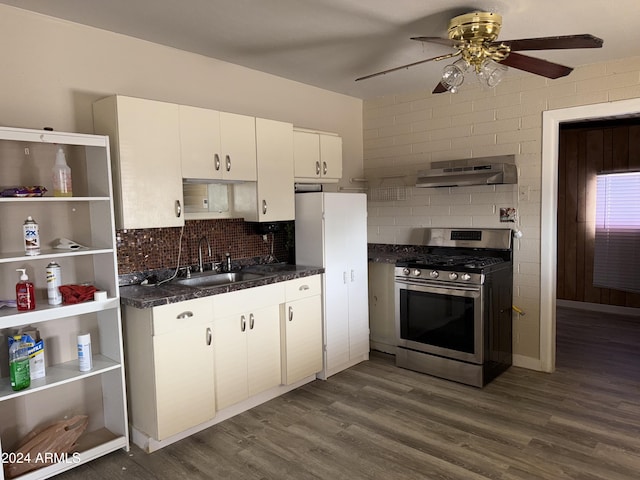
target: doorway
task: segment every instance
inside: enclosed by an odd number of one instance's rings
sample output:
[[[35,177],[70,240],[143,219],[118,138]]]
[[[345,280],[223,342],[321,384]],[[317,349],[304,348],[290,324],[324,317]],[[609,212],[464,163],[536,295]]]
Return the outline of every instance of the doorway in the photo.
[[[540,370],[553,373],[555,367],[556,345],[556,330],[557,254],[558,162],[560,128],[560,123],[583,121],[593,119],[608,119],[640,115],[640,99],[627,100],[548,111],[543,112],[542,154],[541,197],[540,304]]]

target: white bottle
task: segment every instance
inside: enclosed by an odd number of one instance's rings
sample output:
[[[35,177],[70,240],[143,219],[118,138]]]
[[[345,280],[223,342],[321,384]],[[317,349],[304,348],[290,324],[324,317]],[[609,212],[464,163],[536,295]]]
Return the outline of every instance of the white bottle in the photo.
[[[78,335],[77,340],[77,344],[79,364],[79,370],[82,372],[90,371],[93,367],[92,362],[92,357],[91,340],[90,333]]]
[[[59,290],[61,283],[61,266],[54,261],[51,261],[46,268],[46,277],[48,300],[49,305],[60,305],[62,302],[62,296]]]
[[[72,196],[72,188],[71,169],[67,164],[65,154],[61,146],[59,147],[57,152],[54,166],[52,170],[53,180],[53,194],[57,197],[68,197]]]

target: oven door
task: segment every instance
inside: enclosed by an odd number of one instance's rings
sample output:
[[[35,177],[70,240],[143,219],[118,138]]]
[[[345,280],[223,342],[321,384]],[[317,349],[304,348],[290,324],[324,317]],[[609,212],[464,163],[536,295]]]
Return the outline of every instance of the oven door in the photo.
[[[483,309],[482,286],[441,284],[424,280],[416,281],[405,278],[397,278],[395,284],[396,330],[398,346],[418,351],[481,365],[484,361],[482,313]]]

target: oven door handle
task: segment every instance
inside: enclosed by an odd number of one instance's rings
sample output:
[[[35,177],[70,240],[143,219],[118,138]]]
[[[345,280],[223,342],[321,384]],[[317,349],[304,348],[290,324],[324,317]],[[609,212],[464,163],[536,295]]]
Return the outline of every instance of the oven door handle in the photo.
[[[457,284],[447,284],[435,282],[426,281],[422,280],[418,281],[414,281],[410,279],[404,279],[400,280],[396,280],[396,284],[402,286],[407,286],[422,287],[429,290],[438,289],[443,290],[441,289],[464,291],[475,292],[479,292],[481,288],[474,286],[469,286]]]

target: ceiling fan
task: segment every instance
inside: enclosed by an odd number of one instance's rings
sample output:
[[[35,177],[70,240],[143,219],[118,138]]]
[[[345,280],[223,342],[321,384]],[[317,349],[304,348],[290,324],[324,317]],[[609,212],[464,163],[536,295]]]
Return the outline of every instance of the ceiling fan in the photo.
[[[454,94],[463,82],[465,73],[474,72],[483,84],[494,88],[500,81],[507,68],[511,67],[553,79],[568,75],[574,68],[514,52],[521,51],[584,48],[601,48],[604,40],[589,34],[585,34],[496,41],[502,24],[501,14],[487,12],[474,12],[454,17],[449,21],[448,38],[422,36],[410,38],[413,40],[434,43],[455,48],[454,52],[404,65],[361,77],[355,81],[367,79],[424,63],[460,56],[460,59],[444,68],[442,78],[432,93],[440,93],[448,91]]]

